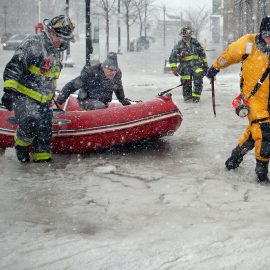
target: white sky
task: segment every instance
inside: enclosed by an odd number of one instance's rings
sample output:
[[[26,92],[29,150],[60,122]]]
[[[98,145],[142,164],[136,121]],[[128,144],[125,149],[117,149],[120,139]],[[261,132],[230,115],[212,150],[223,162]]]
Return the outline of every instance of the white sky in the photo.
[[[157,3],[158,5],[158,1],[161,5],[165,5],[166,7],[173,8],[177,8],[175,9],[181,8],[185,9],[189,7],[193,7],[197,5],[199,6],[206,5],[210,8],[212,7],[212,0],[195,0],[191,1],[183,0],[158,0]]]

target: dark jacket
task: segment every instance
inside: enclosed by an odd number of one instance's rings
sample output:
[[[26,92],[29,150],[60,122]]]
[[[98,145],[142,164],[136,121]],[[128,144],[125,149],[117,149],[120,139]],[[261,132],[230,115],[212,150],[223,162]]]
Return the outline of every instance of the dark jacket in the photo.
[[[200,44],[196,39],[192,37],[189,43],[187,43],[182,39],[175,45],[173,49],[169,58],[169,62],[171,67],[177,67],[177,64],[180,63],[179,68],[184,65],[184,66],[188,66],[193,69],[195,69],[199,67],[203,67],[208,64],[207,63],[206,55],[203,48]]]
[[[6,66],[3,74],[4,84],[4,92],[14,91],[39,101],[40,96],[42,101],[42,103],[47,98],[53,97],[56,86],[56,80],[59,76],[61,68],[62,68],[61,61],[62,54],[54,47],[51,41],[45,32],[28,37],[16,50],[12,58]],[[41,95],[34,95],[36,91]],[[42,96],[46,98],[42,99]]]
[[[118,100],[122,103],[125,99],[125,97],[121,79],[122,77],[122,73],[120,69],[117,72],[115,76],[112,80],[106,78],[102,68],[102,64],[99,64],[91,66],[86,65],[79,76],[66,84],[63,88],[57,100],[60,104],[64,103],[70,94],[75,92],[76,90],[80,89],[78,96],[78,100],[81,101],[88,99],[93,99],[98,100],[106,104],[112,100],[113,93],[115,93]]]

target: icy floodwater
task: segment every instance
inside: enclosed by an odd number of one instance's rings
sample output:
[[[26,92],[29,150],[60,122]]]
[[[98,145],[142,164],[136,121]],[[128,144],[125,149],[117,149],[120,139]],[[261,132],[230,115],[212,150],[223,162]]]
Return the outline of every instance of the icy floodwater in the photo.
[[[66,269],[117,270],[168,270],[221,269],[266,270],[270,268],[270,232],[269,187],[256,184],[254,169],[255,165],[253,152],[248,154],[238,170],[227,172],[223,164],[245,128],[246,120],[237,117],[231,107],[231,100],[237,95],[239,79],[237,72],[220,72],[216,81],[217,118],[214,118],[212,110],[210,84],[205,78],[201,103],[197,104],[184,104],[180,90],[173,90],[173,99],[184,115],[184,120],[179,130],[172,136],[146,143],[140,143],[85,155],[54,155],[54,162],[50,164],[30,164],[22,165],[17,162],[13,149],[9,149],[0,157],[0,269],[9,270],[27,270],[31,269],[46,270]],[[147,100],[161,91],[177,85],[179,80],[171,75],[162,73],[164,57],[168,56],[171,48],[165,51],[160,47],[161,41],[152,45],[149,51],[137,53],[125,53],[119,56],[119,62],[123,72],[123,81],[126,94],[130,98]],[[78,74],[81,68],[84,52],[79,49],[80,42],[73,46],[75,64],[75,69],[64,69],[59,82],[59,87]],[[1,71],[11,54],[1,53]]]

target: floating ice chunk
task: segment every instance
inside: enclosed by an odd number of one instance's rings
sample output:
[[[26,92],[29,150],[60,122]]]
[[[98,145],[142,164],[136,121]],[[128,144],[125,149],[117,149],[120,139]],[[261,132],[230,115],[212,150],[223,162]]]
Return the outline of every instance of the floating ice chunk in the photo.
[[[93,172],[96,174],[108,174],[116,172],[116,167],[112,165],[107,165],[105,166],[100,166],[95,168]]]

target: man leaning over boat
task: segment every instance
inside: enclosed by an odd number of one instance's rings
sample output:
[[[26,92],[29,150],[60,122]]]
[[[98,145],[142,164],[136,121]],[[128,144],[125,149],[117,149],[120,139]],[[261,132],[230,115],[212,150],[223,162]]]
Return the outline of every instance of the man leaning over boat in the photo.
[[[125,98],[122,82],[122,72],[118,66],[117,55],[115,52],[109,52],[104,62],[93,66],[85,65],[80,75],[66,84],[63,88],[56,101],[60,105],[64,103],[70,95],[79,89],[78,102],[81,108],[85,110],[92,110],[106,108],[108,107],[108,103],[111,102],[113,93],[114,93],[119,101],[125,106],[132,104],[129,100]]]

